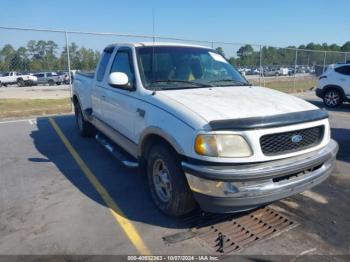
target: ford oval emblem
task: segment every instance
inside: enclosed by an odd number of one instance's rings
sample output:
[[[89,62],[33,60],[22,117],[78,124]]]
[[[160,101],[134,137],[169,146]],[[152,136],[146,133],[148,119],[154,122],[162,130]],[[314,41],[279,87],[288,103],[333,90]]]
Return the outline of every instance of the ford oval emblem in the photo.
[[[291,137],[291,141],[294,143],[300,143],[303,139],[302,135],[296,134],[298,135],[294,135]]]

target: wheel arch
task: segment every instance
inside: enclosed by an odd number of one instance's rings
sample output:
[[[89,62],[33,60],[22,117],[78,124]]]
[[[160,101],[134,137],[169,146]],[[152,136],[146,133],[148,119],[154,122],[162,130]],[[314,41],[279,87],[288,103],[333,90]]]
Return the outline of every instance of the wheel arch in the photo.
[[[327,91],[331,90],[335,90],[339,91],[342,96],[343,100],[345,98],[345,94],[343,88],[337,85],[327,85],[323,87],[323,96]]]
[[[161,143],[166,145],[173,149],[176,153],[180,155],[184,155],[184,151],[183,149],[173,136],[172,136],[163,130],[157,127],[148,127],[142,134],[141,136],[139,145],[138,150],[138,156],[142,159],[144,159],[153,145],[157,143]]]

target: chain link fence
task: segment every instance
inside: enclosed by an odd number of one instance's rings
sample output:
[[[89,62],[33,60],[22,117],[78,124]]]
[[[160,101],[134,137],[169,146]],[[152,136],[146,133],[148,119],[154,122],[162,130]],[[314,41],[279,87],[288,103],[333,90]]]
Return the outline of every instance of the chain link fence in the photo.
[[[70,112],[72,108],[70,104],[71,86],[76,71],[94,71],[104,47],[112,43],[139,42],[170,42],[195,44],[215,49],[224,56],[233,65],[253,84],[267,87],[290,93],[304,91],[312,88],[316,85],[318,77],[329,64],[345,62],[350,58],[350,53],[344,52],[287,48],[253,44],[195,40],[161,36],[121,34],[115,33],[87,32],[21,28],[0,27],[0,117],[10,117],[19,115],[25,112],[30,115]],[[32,101],[23,106],[23,99]],[[14,106],[9,104],[12,100]]]

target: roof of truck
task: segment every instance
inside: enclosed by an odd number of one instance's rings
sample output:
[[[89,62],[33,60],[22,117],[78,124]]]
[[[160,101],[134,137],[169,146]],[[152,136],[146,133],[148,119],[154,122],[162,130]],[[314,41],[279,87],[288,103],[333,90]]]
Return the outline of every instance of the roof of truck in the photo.
[[[129,46],[140,47],[147,46],[145,47],[152,46],[176,46],[189,47],[206,48],[206,49],[211,47],[198,45],[183,43],[164,42],[131,42],[133,43],[128,42],[130,43],[117,43],[109,45],[108,47],[121,46]]]

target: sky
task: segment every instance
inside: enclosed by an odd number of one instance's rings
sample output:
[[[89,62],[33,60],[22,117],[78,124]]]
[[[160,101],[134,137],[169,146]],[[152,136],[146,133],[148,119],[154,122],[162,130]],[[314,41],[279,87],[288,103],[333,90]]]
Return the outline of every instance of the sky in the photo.
[[[133,34],[152,34],[152,9],[155,9],[155,34],[182,38],[215,41],[226,41],[238,43],[245,43],[284,46],[305,44],[310,42],[319,43],[327,42],[329,44],[335,43],[341,45],[350,39],[350,0],[320,0],[316,1],[296,0],[257,0],[177,0],[173,1],[149,0],[143,1],[131,0],[127,1],[107,0],[0,0],[0,7],[8,7],[9,12],[1,12],[0,21],[0,26],[27,27],[69,30],[126,33]],[[63,34],[9,31],[0,29],[0,47],[9,42],[15,46],[24,45],[28,40],[43,38],[56,40],[60,45],[64,45],[64,38]],[[98,48],[111,42],[116,42],[115,37],[104,37],[69,35],[69,39],[90,48]],[[137,39],[125,39],[133,41]]]

